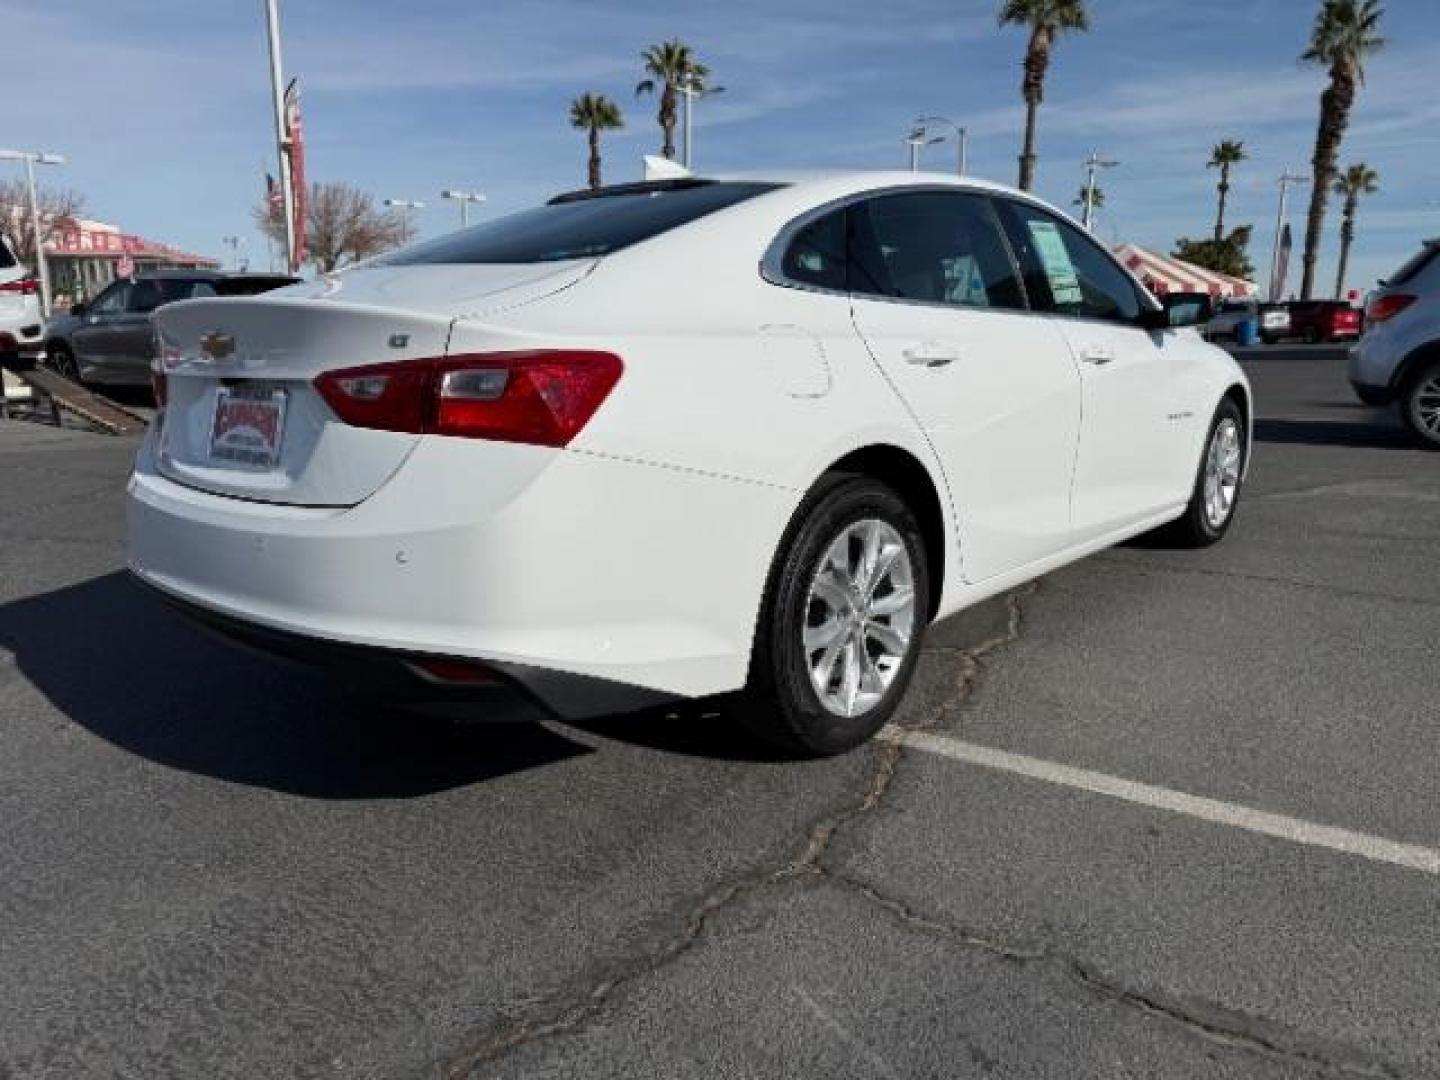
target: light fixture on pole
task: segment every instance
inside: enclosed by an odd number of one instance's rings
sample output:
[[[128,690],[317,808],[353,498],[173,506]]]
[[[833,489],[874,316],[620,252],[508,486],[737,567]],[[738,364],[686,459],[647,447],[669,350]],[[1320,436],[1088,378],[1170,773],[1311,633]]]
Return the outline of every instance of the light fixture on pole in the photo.
[[[286,120],[280,32],[277,0],[265,0],[266,8],[273,104],[284,227],[283,234],[285,243],[286,271],[294,271],[296,263],[295,197]]]
[[[245,243],[244,238],[233,235],[221,237],[222,244],[231,250],[231,262],[236,269],[240,269],[239,248]]]
[[[924,148],[944,141],[942,137],[930,137],[922,126],[915,126],[903,141],[910,146],[910,172],[918,172],[921,153]]]
[[[1269,299],[1273,302],[1278,302],[1281,298],[1279,294],[1284,290],[1279,275],[1279,267],[1282,235],[1286,220],[1289,187],[1310,184],[1310,177],[1303,175],[1290,173],[1287,168],[1282,174],[1278,181],[1280,191],[1271,264]]]
[[[441,192],[442,198],[458,202],[460,206],[460,216],[462,228],[468,226],[468,208],[470,204],[478,204],[486,201],[486,196],[482,193],[448,189]]]
[[[710,96],[725,92],[725,87],[697,88],[694,74],[686,73],[676,84],[676,88],[684,97],[683,118],[682,164],[688,171],[692,164],[693,126],[692,117],[693,98]]]
[[[1116,167],[1121,163],[1117,160],[1100,159],[1097,152],[1093,151],[1084,163],[1086,174],[1084,197],[1083,225],[1089,231],[1093,226],[1096,180],[1097,170]]]
[[[36,269],[40,283],[40,299],[43,317],[48,318],[51,313],[51,297],[49,273],[43,245],[43,233],[34,168],[36,164],[60,166],[67,162],[64,156],[52,153],[6,150],[0,150],[0,160],[24,161],[35,252]]]
[[[406,227],[410,235],[407,240],[412,239],[417,230],[415,224],[415,212],[424,208],[426,204],[422,201],[403,199],[392,199],[388,198],[383,201],[383,205],[387,208],[398,210],[404,215]]]
[[[943,116],[933,115],[918,117],[915,122],[916,128],[922,131],[927,124],[941,124],[949,127],[954,131],[957,145],[957,175],[964,176],[967,172],[968,142],[968,129]]]

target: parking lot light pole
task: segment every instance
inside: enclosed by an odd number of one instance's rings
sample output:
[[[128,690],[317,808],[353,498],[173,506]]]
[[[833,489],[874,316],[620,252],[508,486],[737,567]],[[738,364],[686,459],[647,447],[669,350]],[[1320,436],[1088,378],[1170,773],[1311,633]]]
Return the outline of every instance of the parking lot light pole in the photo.
[[[1288,203],[1288,191],[1291,186],[1300,186],[1310,182],[1310,177],[1291,173],[1286,169],[1278,180],[1280,192],[1272,254],[1270,277],[1269,299],[1273,304],[1282,298],[1277,294],[1281,291],[1277,277],[1279,264],[1282,233],[1284,228]]]
[[[461,191],[452,189],[448,189],[441,192],[442,198],[458,202],[460,207],[461,228],[468,226],[468,208],[470,204],[484,203],[487,197],[482,193]]]
[[[63,166],[67,162],[64,156],[52,153],[8,150],[0,150],[0,160],[14,160],[23,161],[25,165],[29,204],[35,248],[36,271],[39,278],[42,315],[47,319],[51,313],[51,294],[48,267],[43,246],[43,233],[34,168],[36,164]]]
[[[273,104],[282,204],[287,272],[293,272],[296,265],[296,238],[294,214],[295,195],[290,164],[290,151],[285,113],[283,70],[277,0],[265,0],[266,8]]]
[[[725,92],[725,87],[716,87],[704,89],[697,89],[692,75],[686,75],[676,84],[676,88],[684,97],[683,124],[682,164],[687,170],[691,168],[692,162],[693,128],[692,115],[694,98],[710,96]]]
[[[933,123],[946,125],[955,132],[957,147],[957,175],[964,176],[967,172],[968,140],[968,129],[943,116],[934,115],[918,117],[915,122],[917,129],[923,129],[924,125]]]
[[[1096,182],[1096,174],[1099,169],[1116,167],[1121,163],[1117,160],[1100,159],[1097,152],[1092,151],[1091,155],[1085,161],[1086,178],[1084,202],[1083,225],[1087,230],[1091,230],[1093,226],[1094,208],[1094,198]]]
[[[415,212],[425,207],[425,203],[421,201],[404,199],[394,199],[388,198],[383,201],[383,205],[387,208],[398,210],[404,214],[407,226],[412,234],[412,239],[416,230],[415,225]]]
[[[911,130],[903,141],[910,146],[910,172],[918,172],[921,153],[925,147],[944,141],[942,137],[929,137],[922,127],[917,126]]]

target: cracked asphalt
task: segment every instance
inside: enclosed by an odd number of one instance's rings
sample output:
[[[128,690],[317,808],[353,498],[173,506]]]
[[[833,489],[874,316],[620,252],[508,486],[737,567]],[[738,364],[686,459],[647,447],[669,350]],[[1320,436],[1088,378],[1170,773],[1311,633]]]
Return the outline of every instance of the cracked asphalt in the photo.
[[[133,443],[0,421],[0,1078],[175,1077],[1429,1077],[1440,1073],[1440,877],[881,742],[840,760],[803,764],[767,758],[735,735],[733,718],[702,708],[563,726],[498,696],[466,723],[381,703],[309,671],[235,649],[184,624],[122,576],[122,485]],[[1388,415],[1353,405],[1335,352],[1282,348],[1246,355],[1261,411],[1251,482],[1227,542],[1199,554],[1132,545],[1106,552],[934,628],[898,725],[1275,814],[1431,848],[1440,847],[1440,456],[1410,449]]]

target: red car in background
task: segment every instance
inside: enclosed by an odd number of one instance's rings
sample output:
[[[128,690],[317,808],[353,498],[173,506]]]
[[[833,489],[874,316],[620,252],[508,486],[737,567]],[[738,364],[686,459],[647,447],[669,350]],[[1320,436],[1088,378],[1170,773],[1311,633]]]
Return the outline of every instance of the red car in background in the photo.
[[[1362,329],[1362,312],[1345,301],[1293,301],[1287,305],[1290,313],[1289,336],[1298,337],[1309,343],[1331,342],[1358,339]]]

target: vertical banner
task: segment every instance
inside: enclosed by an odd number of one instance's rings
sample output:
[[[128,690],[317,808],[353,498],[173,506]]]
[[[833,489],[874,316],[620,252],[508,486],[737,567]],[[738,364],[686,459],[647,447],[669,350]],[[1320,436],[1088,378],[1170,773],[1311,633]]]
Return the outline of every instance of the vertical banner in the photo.
[[[1270,298],[1277,302],[1283,299],[1290,258],[1292,250],[1292,235],[1290,225],[1287,221],[1283,226],[1277,252],[1270,290]]]
[[[292,79],[287,88],[284,97],[286,140],[294,198],[294,224],[295,246],[294,264],[290,269],[295,273],[308,258],[307,228],[308,189],[306,179],[303,130],[300,111],[297,79]]]

